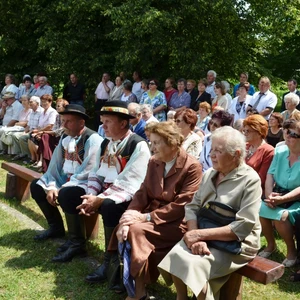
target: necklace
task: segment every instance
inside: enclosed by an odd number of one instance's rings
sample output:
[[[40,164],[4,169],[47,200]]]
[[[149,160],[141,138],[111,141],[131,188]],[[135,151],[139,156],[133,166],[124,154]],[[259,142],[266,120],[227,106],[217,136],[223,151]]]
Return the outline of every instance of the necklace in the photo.
[[[251,144],[246,152],[246,158],[247,160],[251,158],[252,156],[260,146],[264,144],[265,142],[263,139],[261,143],[258,147],[255,147],[252,145]]]

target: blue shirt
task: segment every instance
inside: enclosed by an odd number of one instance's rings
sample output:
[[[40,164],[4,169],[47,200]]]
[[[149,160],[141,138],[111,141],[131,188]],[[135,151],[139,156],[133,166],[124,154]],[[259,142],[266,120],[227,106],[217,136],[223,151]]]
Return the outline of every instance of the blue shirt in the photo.
[[[53,90],[51,86],[47,85],[42,86],[44,87],[39,86],[35,94],[35,96],[41,97],[43,95],[48,94],[52,95],[53,94]]]

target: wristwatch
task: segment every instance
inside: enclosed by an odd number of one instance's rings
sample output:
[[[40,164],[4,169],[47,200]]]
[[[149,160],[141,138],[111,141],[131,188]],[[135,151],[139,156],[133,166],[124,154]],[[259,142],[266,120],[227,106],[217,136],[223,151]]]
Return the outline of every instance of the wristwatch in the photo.
[[[149,222],[151,221],[151,217],[150,213],[147,213],[146,216],[146,221]]]

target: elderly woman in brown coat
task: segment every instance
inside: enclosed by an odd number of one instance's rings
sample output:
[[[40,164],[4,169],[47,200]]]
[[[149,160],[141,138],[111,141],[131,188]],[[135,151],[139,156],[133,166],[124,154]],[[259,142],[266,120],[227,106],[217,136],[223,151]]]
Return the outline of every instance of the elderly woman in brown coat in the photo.
[[[131,246],[131,255],[130,274],[135,280],[135,298],[128,297],[125,299],[146,299],[146,295],[145,284],[151,283],[156,281],[159,275],[157,265],[167,253],[183,236],[187,229],[184,217],[184,205],[190,202],[200,183],[202,176],[202,172],[199,162],[195,159],[187,154],[181,146],[183,138],[178,129],[172,122],[162,122],[154,125],[149,128],[150,133],[151,149],[154,154],[148,165],[147,173],[144,181],[140,189],[136,193],[127,210],[120,219],[120,224],[117,233],[117,237],[120,242],[127,240]],[[116,249],[116,245],[117,239],[111,241],[110,249]]]

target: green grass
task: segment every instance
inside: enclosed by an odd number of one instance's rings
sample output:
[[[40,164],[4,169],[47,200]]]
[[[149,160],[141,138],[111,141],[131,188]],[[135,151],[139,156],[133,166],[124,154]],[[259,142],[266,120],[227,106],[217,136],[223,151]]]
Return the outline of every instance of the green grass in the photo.
[[[59,241],[34,242],[33,238],[36,232],[17,219],[0,210],[0,299],[101,299],[114,300],[125,299],[124,295],[119,296],[108,290],[106,284],[100,285],[89,285],[84,282],[84,277],[95,268],[95,261],[101,262],[104,248],[102,236],[103,236],[101,227],[99,237],[96,241],[88,241],[88,253],[93,259],[74,259],[71,263],[61,264],[51,263],[51,259],[54,255]],[[264,299],[300,299],[300,283],[293,283],[289,281],[290,274],[300,267],[299,266],[291,270],[286,269],[284,276],[277,282],[266,286],[259,284],[247,279],[244,280],[243,299],[249,300]],[[8,200],[4,198],[5,180],[5,171],[0,168],[0,201],[5,203],[26,215],[44,227],[47,227],[46,222],[35,202],[31,200],[21,203],[14,199]],[[176,295],[174,288],[166,287],[163,281],[160,277],[158,283],[149,287],[150,294],[161,300],[175,299]],[[280,262],[284,259],[285,245],[281,239],[277,238],[278,244],[278,251],[272,255],[271,259]],[[262,246],[266,239],[262,238]]]

